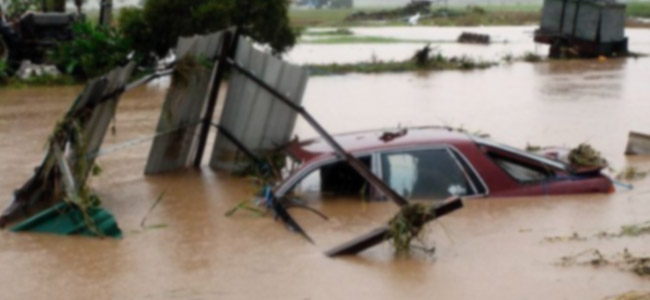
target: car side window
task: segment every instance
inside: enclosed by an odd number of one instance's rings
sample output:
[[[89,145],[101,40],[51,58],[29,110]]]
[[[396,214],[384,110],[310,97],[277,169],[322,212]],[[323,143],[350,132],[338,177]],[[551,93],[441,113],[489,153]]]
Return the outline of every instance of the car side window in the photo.
[[[384,153],[381,155],[382,177],[396,192],[407,199],[442,199],[452,196],[461,196],[470,195],[475,193],[469,182],[467,177],[459,164],[448,149],[427,149],[423,150],[416,150]]]
[[[367,181],[361,176],[345,161],[336,161],[322,166],[312,171],[298,182],[294,187],[292,192],[293,196],[298,196],[302,198],[316,198],[343,196],[353,196],[366,197],[370,190]],[[370,167],[371,160],[370,156],[359,157],[360,161]]]
[[[524,183],[532,183],[546,180],[550,175],[548,171],[539,168],[531,165],[527,165],[499,155],[494,153],[488,153],[489,157],[502,169],[509,175],[519,182]]]

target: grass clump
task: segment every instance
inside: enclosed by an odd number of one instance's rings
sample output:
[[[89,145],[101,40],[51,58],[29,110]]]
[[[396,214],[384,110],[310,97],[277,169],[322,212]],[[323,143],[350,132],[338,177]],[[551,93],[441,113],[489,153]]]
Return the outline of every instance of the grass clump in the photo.
[[[390,72],[424,71],[443,70],[464,70],[485,69],[498,64],[491,62],[478,61],[467,56],[455,57],[446,57],[439,53],[432,55],[432,50],[428,44],[424,48],[417,50],[412,58],[404,61],[383,61],[374,59],[370,62],[366,62],[346,64],[335,64],[306,65],[310,70],[312,75],[331,75],[351,73],[364,73],[368,74]]]
[[[389,232],[396,254],[408,254],[411,249],[411,244],[414,239],[419,239],[426,222],[436,217],[433,207],[428,205],[417,203],[404,206],[389,222]]]

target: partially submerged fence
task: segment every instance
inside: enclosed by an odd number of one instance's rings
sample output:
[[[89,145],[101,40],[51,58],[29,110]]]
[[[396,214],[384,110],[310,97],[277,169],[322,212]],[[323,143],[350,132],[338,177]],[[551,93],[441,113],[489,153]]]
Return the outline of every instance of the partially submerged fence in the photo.
[[[252,41],[228,31],[180,39],[176,50],[177,60],[173,68],[146,76],[126,86],[126,81],[133,68],[133,64],[113,71],[106,76],[90,83],[68,114],[61,137],[57,136],[37,174],[16,195],[16,199],[3,216],[3,224],[15,221],[20,212],[36,207],[35,203],[44,206],[61,201],[64,197],[60,187],[62,178],[64,190],[68,190],[68,198],[75,198],[74,191],[82,192],[90,168],[93,164],[112,118],[120,95],[132,88],[160,76],[172,75],[171,85],[167,93],[146,167],[145,173],[150,174],[170,171],[191,166],[200,167],[224,74],[230,70],[231,77],[222,115],[216,126],[219,130],[210,163],[213,168],[236,169],[244,157],[259,162],[264,153],[288,142],[298,115],[305,119],[334,151],[340,159],[344,160],[382,194],[400,206],[405,206],[409,203],[375,175],[359,160],[345,151],[301,105],[309,73],[302,68],[285,62],[256,48]],[[290,227],[309,238],[283,207],[282,199],[276,199],[271,192],[267,200],[270,209]],[[70,148],[68,144],[78,145],[80,140],[85,141],[83,155],[78,151],[67,151],[68,159],[54,164],[60,152]],[[78,126],[84,134],[82,140],[72,134]]]
[[[274,100],[274,96],[249,77],[240,72],[233,72],[228,87],[228,92],[219,124],[219,130],[231,134],[230,138],[225,134],[218,135],[210,162],[210,166],[216,169],[231,170],[240,169],[242,161],[248,161],[248,157],[242,153],[242,146],[256,153],[261,154],[275,149],[289,142],[297,117],[297,112],[286,105]],[[271,87],[287,96],[293,104],[300,106],[309,75],[307,70],[298,66],[290,64],[256,48],[251,40],[247,38],[240,38],[237,45],[234,61],[257,76]],[[233,143],[232,136],[242,143],[238,146]]]
[[[131,63],[124,67],[115,69],[104,76],[90,81],[65,115],[64,119],[57,124],[49,139],[47,152],[40,166],[36,167],[35,174],[23,186],[15,192],[13,201],[0,218],[0,226],[31,216],[62,201],[85,207],[92,205],[89,192],[86,187],[86,181],[93,168],[96,157],[94,153],[98,152],[112,120],[119,100],[124,90],[125,85],[134,68],[135,64]]]

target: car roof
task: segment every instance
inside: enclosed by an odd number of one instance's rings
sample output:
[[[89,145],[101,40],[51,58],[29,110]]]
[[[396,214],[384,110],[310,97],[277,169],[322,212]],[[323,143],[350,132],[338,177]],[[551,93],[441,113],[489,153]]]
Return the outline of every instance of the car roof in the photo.
[[[448,144],[455,145],[473,143],[472,139],[468,134],[464,133],[460,130],[447,127],[439,127],[429,126],[427,127],[420,127],[400,128],[388,130],[371,130],[339,134],[333,135],[334,139],[348,152],[353,154],[373,151],[377,151],[421,145],[442,144]],[[316,159],[320,159],[326,157],[335,156],[333,149],[323,140],[319,138],[302,141],[295,141],[290,143],[286,148],[289,154],[296,159],[304,163]]]

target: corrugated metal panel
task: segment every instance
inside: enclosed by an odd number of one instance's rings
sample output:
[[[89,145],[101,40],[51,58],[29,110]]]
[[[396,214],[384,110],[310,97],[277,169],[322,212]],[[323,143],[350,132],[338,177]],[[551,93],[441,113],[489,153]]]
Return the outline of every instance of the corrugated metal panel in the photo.
[[[282,103],[274,99],[272,95],[258,86],[252,81],[235,72],[229,85],[228,93],[220,121],[220,125],[230,132],[245,146],[258,154],[262,154],[288,142],[296,121],[297,114]],[[239,42],[235,60],[279,91],[285,94],[297,104],[301,104],[309,73],[303,68],[284,62],[273,56],[254,48],[252,42],[246,38],[241,38]],[[235,146],[222,135],[218,134],[210,164],[213,168],[231,170],[237,169],[240,162],[240,156]]]
[[[624,6],[607,6],[602,12],[601,35],[601,42],[618,42],[624,40],[625,36],[624,29],[625,31],[625,23],[626,15]]]
[[[560,32],[561,26],[562,14],[565,0],[545,0],[542,14],[541,27],[543,30],[555,32]]]
[[[178,129],[175,133],[159,136],[153,142],[145,172],[149,174],[164,172],[186,167],[193,161],[197,151],[199,123],[202,119],[212,82],[216,72],[217,65],[211,68],[205,65],[206,61],[212,62],[219,53],[223,39],[223,32],[213,34],[179,39],[176,51],[179,61],[164,103],[157,129],[157,133],[167,132]]]
[[[86,123],[84,129],[84,136],[86,143],[86,153],[94,153],[98,152],[102,144],[111,122],[115,114],[118,101],[121,95],[120,95],[101,103],[94,108],[90,118]],[[126,84],[136,64],[132,62],[123,68],[119,68],[112,71],[105,76],[107,81],[104,90],[99,98],[112,93]],[[89,168],[85,174],[77,174],[77,176],[82,176],[81,180],[84,180],[90,170]],[[86,164],[87,166],[91,166],[95,158],[90,158]],[[88,99],[91,101],[96,101],[96,99]]]
[[[571,0],[566,2],[565,11],[563,18],[564,18],[563,23],[562,30],[562,34],[573,35],[574,29],[574,22],[576,10],[578,9],[578,2],[576,1],[571,1]]]
[[[129,63],[126,67],[114,69],[106,75],[90,81],[67,112],[62,124],[56,126],[55,132],[57,136],[61,135],[61,141],[57,140],[56,144],[49,147],[42,164],[36,170],[34,175],[17,191],[11,205],[7,208],[0,219],[0,224],[10,223],[29,216],[26,212],[33,213],[62,199],[64,191],[75,190],[85,182],[93,165],[95,152],[99,150],[115,112],[121,93],[109,99],[103,98],[120,90],[126,83],[134,68],[135,63]],[[75,135],[68,130],[62,130],[62,128],[79,128],[74,126],[82,126],[79,129],[86,144],[81,145],[86,153],[75,153],[75,147],[69,146]],[[69,167],[68,180],[61,180],[61,174],[55,169],[50,167],[50,162],[59,160]],[[61,150],[69,148],[65,160]],[[84,112],[91,110],[89,116]],[[80,158],[86,161],[81,163]]]
[[[576,23],[575,36],[578,38],[589,41],[596,41],[598,34],[599,25],[600,19],[600,14],[602,6],[595,3],[589,2],[581,2],[580,7],[578,13],[578,18]]]

